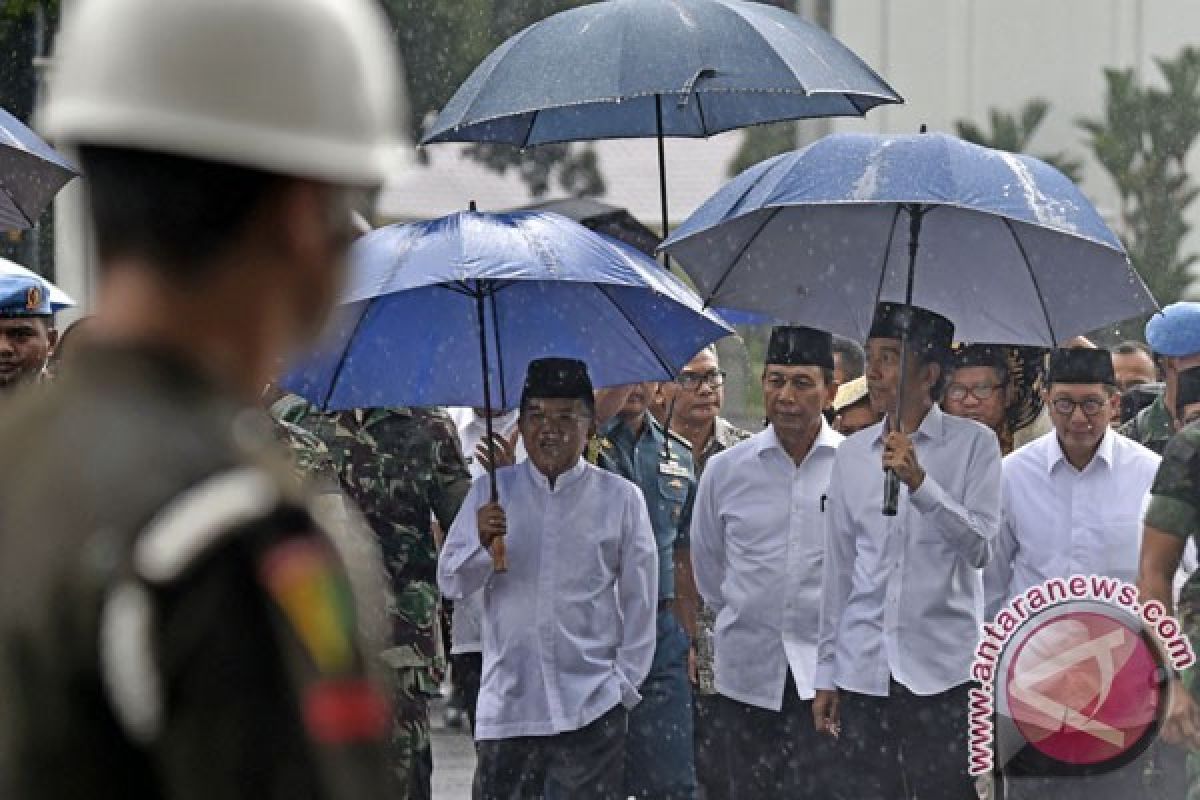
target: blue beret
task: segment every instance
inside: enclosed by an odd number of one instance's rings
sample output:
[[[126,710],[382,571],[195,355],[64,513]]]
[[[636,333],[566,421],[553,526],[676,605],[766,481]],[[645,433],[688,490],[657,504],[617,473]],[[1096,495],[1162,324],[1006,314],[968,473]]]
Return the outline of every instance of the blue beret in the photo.
[[[51,316],[53,312],[50,300],[50,291],[47,283],[35,276],[0,274],[0,318],[29,317],[40,317]]]
[[[1158,354],[1171,357],[1180,357],[1200,353],[1200,302],[1177,302],[1167,306],[1149,320],[1145,329],[1146,340],[1152,350]]]

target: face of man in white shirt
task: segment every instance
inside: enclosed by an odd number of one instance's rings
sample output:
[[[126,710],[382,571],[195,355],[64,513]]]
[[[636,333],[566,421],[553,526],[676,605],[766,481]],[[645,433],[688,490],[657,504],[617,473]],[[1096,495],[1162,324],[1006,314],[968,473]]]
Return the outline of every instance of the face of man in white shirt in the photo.
[[[866,340],[866,376],[871,407],[878,414],[894,413],[900,380],[901,340],[893,338],[876,337]],[[931,389],[938,379],[941,367],[933,363],[923,363],[910,347],[907,362],[908,374],[905,381],[905,408],[913,408],[929,402]]]
[[[1069,457],[1095,453],[1108,427],[1112,415],[1118,414],[1120,397],[1114,388],[1101,383],[1084,384],[1072,383],[1055,383],[1046,388],[1045,402],[1064,452]]]
[[[576,398],[535,398],[527,399],[518,421],[518,427],[530,461],[548,479],[556,478],[574,467],[584,452],[589,437],[594,430],[594,415],[585,402]]]
[[[764,369],[762,383],[764,398],[764,409],[768,420],[779,434],[802,434],[819,428],[822,410],[831,404],[837,388],[829,371],[817,366],[790,366],[767,364]]]

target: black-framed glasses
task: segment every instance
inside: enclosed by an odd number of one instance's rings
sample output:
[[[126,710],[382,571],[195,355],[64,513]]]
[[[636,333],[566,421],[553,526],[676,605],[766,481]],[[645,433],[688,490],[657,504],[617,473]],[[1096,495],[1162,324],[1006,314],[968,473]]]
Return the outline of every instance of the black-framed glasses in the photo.
[[[1108,405],[1107,399],[1096,397],[1088,397],[1079,402],[1068,397],[1060,397],[1052,401],[1051,405],[1056,413],[1066,416],[1072,415],[1077,407],[1081,408],[1085,416],[1091,417],[1099,415]]]
[[[676,381],[684,390],[697,390],[703,383],[714,389],[719,388],[725,383],[726,372],[722,370],[712,370],[704,373],[682,372],[676,377]]]
[[[530,410],[523,413],[526,420],[533,426],[538,428],[549,427],[558,430],[568,430],[577,425],[591,419],[591,414],[572,411],[548,412],[540,410]]]
[[[952,383],[945,390],[945,399],[955,402],[961,402],[966,399],[968,394],[981,401],[987,400],[998,390],[1003,388],[1003,384],[980,384],[968,385],[960,383]]]

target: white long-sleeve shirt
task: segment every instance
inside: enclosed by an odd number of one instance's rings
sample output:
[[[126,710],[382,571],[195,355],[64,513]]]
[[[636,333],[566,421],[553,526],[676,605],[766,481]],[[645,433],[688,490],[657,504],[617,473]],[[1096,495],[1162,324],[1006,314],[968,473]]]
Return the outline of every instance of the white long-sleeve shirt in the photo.
[[[986,616],[993,617],[1009,599],[1050,578],[1082,574],[1106,575],[1134,584],[1137,575],[1144,505],[1161,459],[1156,453],[1108,428],[1092,460],[1081,470],[1076,470],[1065,458],[1056,431],[1051,431],[1003,459],[1002,523],[985,574]]]
[[[980,629],[983,598],[981,569],[986,563],[1000,519],[1001,455],[995,434],[977,422],[950,416],[933,406],[912,438],[926,478],[914,494],[901,484],[898,515],[883,517],[882,422],[848,437],[838,449],[829,486],[824,586],[818,650],[817,689],[841,688],[864,694],[887,697],[891,677],[917,695],[932,695],[966,682]]]
[[[836,450],[843,437],[823,422],[810,450],[799,467],[786,452],[772,426],[710,459],[701,479],[691,525],[693,566],[697,585],[706,603],[717,613],[715,632],[715,676],[717,692],[740,702],[777,711],[781,709],[789,667],[801,699],[813,698],[825,533],[823,505]]]
[[[476,653],[482,652],[482,595],[480,591],[454,602],[451,629],[451,654]],[[476,448],[483,441],[486,434],[486,420],[471,407],[453,407],[446,410],[455,424],[464,458],[473,480],[486,475],[486,471],[476,455]],[[511,436],[517,425],[520,410],[514,410],[492,419],[493,434]],[[516,444],[516,463],[525,460],[526,454],[523,441],[518,437]]]
[[[475,481],[448,535],[438,565],[439,586],[445,595],[457,600],[483,587],[484,632],[483,669],[475,733],[478,740],[555,734],[580,729],[621,703],[630,708],[641,699],[637,689],[648,674],[655,649],[658,563],[654,537],[642,495],[634,484],[582,461],[557,479],[554,488],[530,461],[497,471],[498,495],[507,517],[507,572],[495,574],[490,554],[479,544],[476,511],[489,500],[487,478]]]

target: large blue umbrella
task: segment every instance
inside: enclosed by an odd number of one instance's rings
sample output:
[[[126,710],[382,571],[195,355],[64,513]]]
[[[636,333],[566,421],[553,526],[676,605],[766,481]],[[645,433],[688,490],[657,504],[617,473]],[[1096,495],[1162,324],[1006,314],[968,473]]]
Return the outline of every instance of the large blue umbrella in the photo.
[[[781,8],[742,0],[609,0],[561,12],[520,31],[492,52],[463,83],[431,127],[423,142],[468,141],[507,143],[522,147],[555,142],[612,138],[658,138],[664,231],[668,230],[662,137],[706,137],[732,129],[776,121],[816,117],[861,116],[878,104],[903,102],[899,95],[860,59],[826,31]]]
[[[528,362],[541,357],[562,356],[585,360],[595,386],[671,379],[702,347],[733,332],[683,284],[637,250],[589,230],[557,214],[533,212],[494,214],[463,212],[427,222],[381,228],[359,239],[352,252],[352,273],[342,305],[323,346],[292,371],[282,385],[326,410],[397,405],[462,405],[509,408],[518,402]]]
[[[799,151],[772,158],[742,173],[702,205],[662,246],[680,262],[707,303],[753,311],[864,339],[876,304],[882,300],[921,306],[952,319],[959,340],[1054,346],[1076,335],[1122,319],[1156,310],[1156,303],[1129,262],[1121,243],[1074,184],[1058,171],[1035,158],[987,149],[944,134],[910,135],[833,134]],[[884,513],[894,513],[898,483],[890,473]]]
[[[31,228],[58,191],[79,172],[75,167],[10,113],[0,108],[0,230],[14,230]]]
[[[1054,168],[1034,158],[981,147],[944,134],[884,135],[848,133],[831,135],[803,149],[764,161],[739,175],[707,200],[663,245],[688,273],[706,304],[756,312],[864,339],[877,301],[908,302],[936,311],[953,320],[959,340],[1052,346],[1109,323],[1155,311],[1158,307],[1128,259],[1121,243],[1074,184]]]

